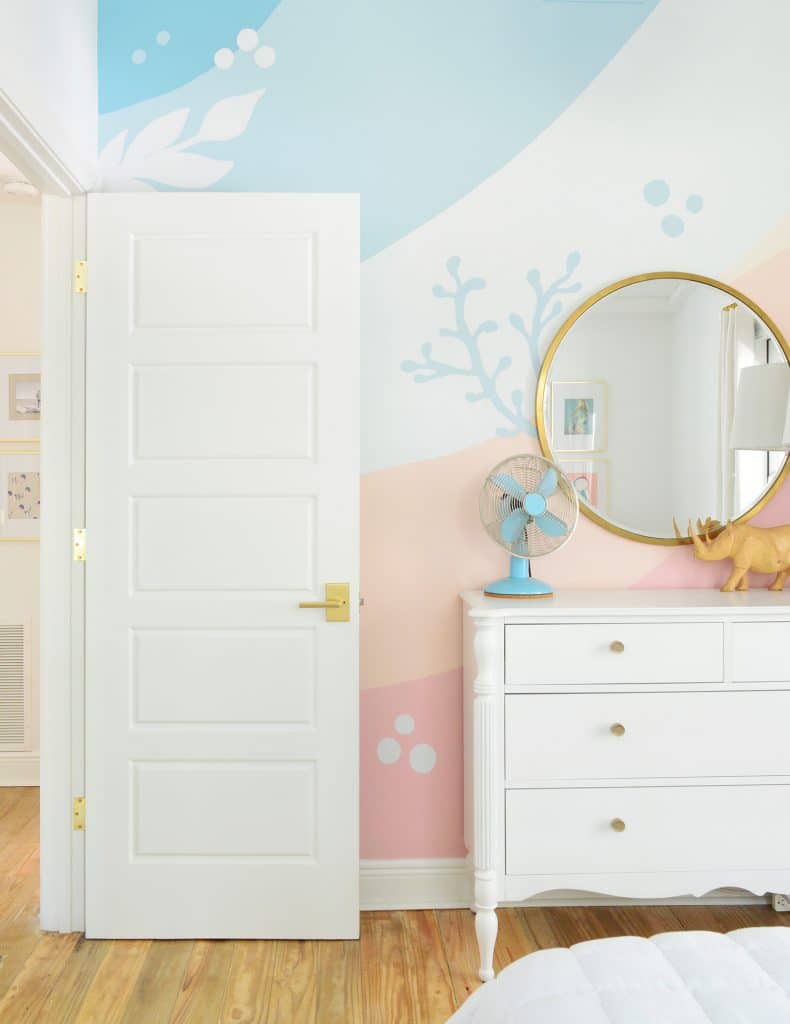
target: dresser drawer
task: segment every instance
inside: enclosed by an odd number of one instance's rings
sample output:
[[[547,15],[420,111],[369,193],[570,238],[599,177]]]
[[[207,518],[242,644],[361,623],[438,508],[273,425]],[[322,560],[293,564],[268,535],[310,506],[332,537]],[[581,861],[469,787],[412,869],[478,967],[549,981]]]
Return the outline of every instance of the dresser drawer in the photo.
[[[734,682],[779,682],[790,681],[790,622],[737,622],[732,624],[732,676]]]
[[[790,775],[790,745],[787,741],[787,724],[790,720],[790,691],[716,692],[553,694],[511,694],[505,697],[505,745],[507,786],[519,786],[534,781],[688,777]]]
[[[790,785],[766,786],[672,787],[512,790],[506,794],[506,874],[543,875],[642,872],[749,870],[786,870],[790,860],[790,816],[776,811],[790,802]],[[626,825],[624,831],[615,831],[611,823],[617,819]]]
[[[710,683],[723,681],[723,625],[719,623],[613,623],[591,624],[506,625],[505,630],[505,686],[675,683]]]

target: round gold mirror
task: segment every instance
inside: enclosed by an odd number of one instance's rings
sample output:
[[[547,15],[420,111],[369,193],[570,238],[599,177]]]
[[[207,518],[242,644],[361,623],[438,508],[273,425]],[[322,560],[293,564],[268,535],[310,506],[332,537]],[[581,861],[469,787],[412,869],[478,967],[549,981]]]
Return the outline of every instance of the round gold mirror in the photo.
[[[538,378],[536,420],[541,450],[564,471],[576,487],[584,514],[610,531],[635,540],[659,544],[685,543],[688,520],[722,522],[748,519],[767,503],[787,475],[790,443],[790,349],[774,322],[750,298],[714,279],[677,272],[657,272],[620,280],[587,299],[566,321],[550,344]],[[672,519],[680,524],[684,537],[677,539]]]

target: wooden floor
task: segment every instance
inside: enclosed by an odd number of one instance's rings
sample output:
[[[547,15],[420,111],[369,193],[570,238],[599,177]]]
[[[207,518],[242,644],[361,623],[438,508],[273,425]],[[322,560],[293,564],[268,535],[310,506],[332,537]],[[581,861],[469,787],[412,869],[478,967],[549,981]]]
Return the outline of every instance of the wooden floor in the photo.
[[[45,934],[38,930],[38,789],[0,789],[0,1023],[5,1024],[169,1024],[314,1024],[442,1024],[477,985],[473,917],[468,911],[364,912],[361,942],[265,941],[93,941],[74,935]],[[722,931],[745,926],[790,924],[790,915],[778,915],[767,907],[644,907],[500,910],[496,969],[536,949],[568,945],[588,939],[626,934],[647,935],[666,930],[703,929]]]

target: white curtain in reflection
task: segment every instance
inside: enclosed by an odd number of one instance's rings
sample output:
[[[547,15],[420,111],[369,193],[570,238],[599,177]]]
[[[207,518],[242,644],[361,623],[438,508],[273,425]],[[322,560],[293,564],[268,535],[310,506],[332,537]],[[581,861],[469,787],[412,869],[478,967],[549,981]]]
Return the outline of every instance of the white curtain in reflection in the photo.
[[[731,303],[722,309],[719,380],[718,497],[718,518],[723,522],[731,518],[736,518],[742,506],[740,491],[746,485],[752,490],[753,481],[738,479],[743,474],[738,470],[748,467],[739,467],[739,455],[755,455],[756,453],[734,453],[729,444],[734,414],[738,377],[741,369],[765,360],[758,356],[759,343],[755,336],[754,317],[750,310],[737,303]]]

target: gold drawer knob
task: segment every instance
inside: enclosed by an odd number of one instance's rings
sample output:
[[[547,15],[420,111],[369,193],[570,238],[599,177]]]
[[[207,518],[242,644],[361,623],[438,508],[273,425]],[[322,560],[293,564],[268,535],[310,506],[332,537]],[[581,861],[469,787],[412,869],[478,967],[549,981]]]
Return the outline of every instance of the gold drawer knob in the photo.
[[[610,650],[615,653],[621,653],[625,651],[625,647],[624,642],[617,640],[611,642],[610,646]]]
[[[613,735],[619,737],[625,735],[626,730],[623,724],[617,722],[610,725],[610,730]]]
[[[621,819],[615,817],[610,823],[612,830],[619,833],[624,832],[626,828],[625,822]]]

